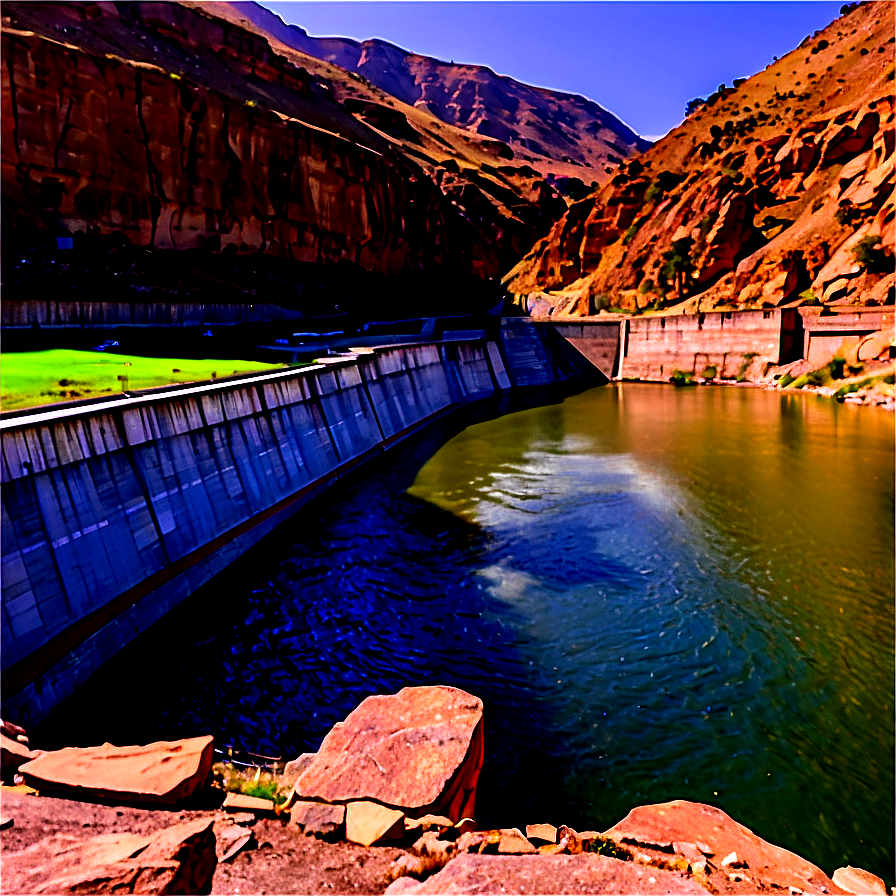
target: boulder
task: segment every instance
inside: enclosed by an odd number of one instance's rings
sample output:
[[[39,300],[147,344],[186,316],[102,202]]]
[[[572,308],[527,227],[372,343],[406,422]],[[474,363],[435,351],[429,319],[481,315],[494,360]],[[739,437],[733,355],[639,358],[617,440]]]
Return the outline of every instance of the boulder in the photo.
[[[706,890],[683,872],[673,872],[622,861],[597,854],[584,853],[577,855],[553,855],[511,856],[464,854],[450,861],[442,871],[422,882],[402,878],[390,885],[386,892],[392,896],[399,893],[414,894],[503,894],[507,893],[530,894],[558,893],[571,894],[591,893],[612,894],[698,894],[706,896]]]
[[[370,846],[381,841],[400,838],[404,832],[404,814],[399,810],[368,801],[354,801],[347,804],[345,814],[346,840],[365,846]]]
[[[37,758],[40,754],[30,750],[27,746],[15,739],[9,737],[4,732],[0,736],[0,773],[4,779],[10,778],[25,763]]]
[[[214,824],[213,819],[207,818],[175,825],[152,835],[115,834],[103,835],[86,840],[64,835],[48,838],[19,853],[4,853],[4,884],[15,883],[14,891],[41,894],[116,893],[209,893],[216,864]]]
[[[837,886],[849,893],[864,896],[871,894],[880,894],[886,896],[887,890],[884,881],[878,877],[860,868],[847,866],[837,869],[832,876],[832,879]]]
[[[887,356],[890,346],[894,340],[894,331],[892,329],[884,331],[880,331],[869,336],[862,340],[858,347],[857,354],[858,360],[864,362]]]
[[[367,799],[401,809],[408,815],[443,814],[454,821],[473,814],[476,790],[484,752],[481,700],[459,689],[443,686],[405,688],[396,695],[367,697],[351,714],[328,733],[313,760],[296,781],[296,797],[336,803]]]
[[[526,836],[530,841],[534,840],[546,843],[557,843],[557,828],[549,824],[535,824],[526,826]]]
[[[667,859],[675,844],[694,844],[703,854],[724,857],[714,864],[731,868],[749,869],[750,885],[756,890],[786,889],[794,887],[805,893],[834,893],[843,892],[819,868],[791,852],[767,842],[717,808],[682,800],[638,807],[603,835],[647,852],[658,851]]]
[[[340,839],[345,823],[346,810],[345,806],[324,803],[299,801],[291,807],[290,814],[291,822],[297,825],[300,831],[307,835],[328,839]]]
[[[113,799],[122,803],[145,803],[174,806],[204,787],[210,776],[213,760],[213,737],[206,736],[171,742],[157,742],[142,746],[117,747],[110,744],[87,748],[69,748],[45,753],[21,766],[19,770],[28,784],[43,792],[52,792],[75,799]]]
[[[536,852],[535,848],[529,840],[517,828],[501,829],[497,848],[498,854],[531,854]]]

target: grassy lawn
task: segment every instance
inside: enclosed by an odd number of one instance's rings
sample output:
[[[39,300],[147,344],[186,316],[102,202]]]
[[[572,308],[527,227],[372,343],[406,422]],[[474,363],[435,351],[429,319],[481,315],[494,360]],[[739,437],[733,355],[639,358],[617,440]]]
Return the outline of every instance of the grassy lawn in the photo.
[[[5,353],[0,356],[0,409],[7,411],[68,400],[121,393],[123,387],[136,390],[176,383],[211,380],[213,372],[218,378],[244,372],[282,369],[288,365],[232,360],[155,358],[62,349],[48,351]],[[127,374],[128,384],[122,383],[117,377]]]

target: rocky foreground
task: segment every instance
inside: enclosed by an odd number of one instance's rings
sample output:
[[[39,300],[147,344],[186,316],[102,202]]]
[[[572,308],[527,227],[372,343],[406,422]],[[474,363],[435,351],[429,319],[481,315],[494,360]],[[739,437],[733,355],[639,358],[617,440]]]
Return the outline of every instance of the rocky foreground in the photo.
[[[498,830],[479,830],[472,817],[484,750],[482,701],[450,687],[421,687],[369,698],[328,734],[317,753],[300,756],[277,774],[271,799],[221,790],[210,737],[141,746],[32,751],[23,730],[4,723],[2,738],[4,783],[2,794],[3,893],[451,893],[743,893],[772,892],[834,894],[887,893],[883,880],[857,868],[838,868],[831,877],[805,859],[765,841],[715,807],[681,800],[636,808],[609,830],[580,832],[543,823]],[[259,784],[261,770],[241,780]]]

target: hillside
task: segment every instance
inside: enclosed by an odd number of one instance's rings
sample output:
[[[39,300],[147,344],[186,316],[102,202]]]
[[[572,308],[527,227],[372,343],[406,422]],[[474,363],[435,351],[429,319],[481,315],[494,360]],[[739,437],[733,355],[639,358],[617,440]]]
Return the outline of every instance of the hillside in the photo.
[[[430,300],[430,312],[494,305],[497,295],[493,280],[518,260],[567,208],[562,197],[504,143],[440,122],[430,111],[404,105],[366,81],[216,14],[226,3],[22,3],[3,4],[3,98],[2,167],[5,299],[50,292],[61,298],[93,297],[101,273],[121,301],[200,295],[235,300],[257,296],[319,314],[347,301],[364,308],[375,295],[376,315],[405,314]],[[77,250],[63,278],[47,255],[57,238],[74,237]],[[144,252],[169,253],[162,265]],[[367,275],[406,280],[387,285]]]
[[[893,302],[894,7],[892,3],[868,2],[855,7],[752,78],[719,88],[676,129],[619,172],[608,185],[570,207],[564,217],[504,279],[510,291],[553,316],[586,315],[609,307],[630,312],[774,307],[799,302],[873,305]]]
[[[562,192],[577,195],[584,185],[606,182],[617,165],[651,146],[601,106],[583,97],[523,84],[480,65],[456,64],[409,52],[382,40],[356,41],[339,37],[313,38],[297,25],[285,26],[277,16],[252,1],[226,3],[242,17],[294,49],[331,63],[360,76],[408,106],[429,111],[443,122],[509,145],[517,164],[527,164],[549,178]]]

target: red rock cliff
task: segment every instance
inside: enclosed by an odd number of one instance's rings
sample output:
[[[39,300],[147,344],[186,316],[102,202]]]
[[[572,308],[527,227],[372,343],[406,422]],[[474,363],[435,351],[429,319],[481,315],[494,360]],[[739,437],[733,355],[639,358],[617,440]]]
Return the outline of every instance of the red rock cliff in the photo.
[[[6,3],[3,7],[2,184],[6,222],[124,234],[134,244],[153,248],[252,251],[313,263],[351,262],[366,270],[387,273],[452,267],[483,277],[495,275],[521,255],[538,231],[474,188],[465,205],[452,199],[398,143],[349,114],[329,97],[327,86],[291,59],[273,52],[267,41],[237,26],[176,3]]]

